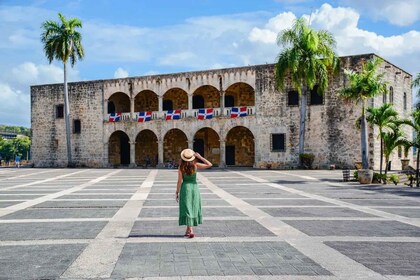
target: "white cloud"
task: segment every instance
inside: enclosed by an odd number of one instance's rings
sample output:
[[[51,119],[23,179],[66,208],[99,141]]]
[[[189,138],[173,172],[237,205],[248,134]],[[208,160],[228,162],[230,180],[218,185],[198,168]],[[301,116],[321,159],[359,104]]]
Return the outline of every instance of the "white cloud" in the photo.
[[[30,107],[28,95],[17,89],[11,87],[9,84],[0,82],[0,98],[2,102],[0,102],[0,116],[1,124],[12,124],[10,125],[19,124],[28,124],[30,115]]]
[[[123,69],[124,68],[119,67],[114,73],[114,78],[125,78],[129,76],[129,75],[128,71]]]
[[[366,16],[371,17],[378,20],[386,20],[395,25],[403,26],[407,26],[413,24],[420,19],[420,4],[418,0],[385,0],[377,1],[355,0],[341,0],[340,3],[351,6],[357,9],[358,11]]]
[[[251,42],[257,42],[259,41],[267,44],[271,44],[277,42],[277,35],[282,31],[291,27],[296,17],[293,13],[289,12],[285,12],[278,15],[270,19],[263,29],[257,28],[259,27],[254,27],[251,31],[248,37]]]

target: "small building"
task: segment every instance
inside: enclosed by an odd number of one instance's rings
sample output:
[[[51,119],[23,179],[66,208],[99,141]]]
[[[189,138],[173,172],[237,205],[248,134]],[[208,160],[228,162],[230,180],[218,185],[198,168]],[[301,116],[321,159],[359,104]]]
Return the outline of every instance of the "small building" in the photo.
[[[14,139],[18,137],[18,134],[17,133],[7,132],[0,132],[0,137],[2,137],[4,139]]]
[[[73,160],[78,166],[99,167],[122,166],[143,166],[148,158],[152,166],[169,166],[178,161],[181,150],[188,147],[202,154],[217,166],[246,166],[258,168],[297,168],[299,161],[298,149],[299,135],[299,96],[294,88],[289,87],[282,93],[275,88],[273,64],[171,74],[69,83],[69,96],[71,128],[71,140]],[[362,63],[376,56],[372,54],[341,57],[341,70],[337,76],[331,75],[328,89],[323,96],[317,94],[316,89],[309,92],[306,122],[305,152],[315,154],[314,168],[327,168],[333,164],[339,167],[353,167],[355,162],[360,160],[360,133],[355,124],[361,113],[360,104],[348,103],[337,95],[347,82],[344,69],[360,69]],[[36,167],[67,166],[64,112],[63,84],[31,86],[32,160]],[[402,117],[411,115],[412,100],[411,89],[411,74],[384,60],[380,70],[385,73],[384,79],[388,82],[389,94],[370,100],[369,105],[379,106],[386,102],[392,103]],[[369,128],[370,166],[379,169],[380,146],[377,128]],[[399,168],[401,154],[396,152],[392,159],[393,168]],[[406,134],[412,136],[411,129],[407,127]]]

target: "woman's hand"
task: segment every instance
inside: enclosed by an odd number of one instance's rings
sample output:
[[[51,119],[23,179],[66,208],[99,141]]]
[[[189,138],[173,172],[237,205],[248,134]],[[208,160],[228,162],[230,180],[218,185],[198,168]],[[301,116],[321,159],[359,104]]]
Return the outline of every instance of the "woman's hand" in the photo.
[[[194,155],[195,157],[201,159],[201,155],[197,152],[195,152]]]
[[[179,195],[180,194],[176,193],[176,199],[175,197],[177,204],[179,201]]]

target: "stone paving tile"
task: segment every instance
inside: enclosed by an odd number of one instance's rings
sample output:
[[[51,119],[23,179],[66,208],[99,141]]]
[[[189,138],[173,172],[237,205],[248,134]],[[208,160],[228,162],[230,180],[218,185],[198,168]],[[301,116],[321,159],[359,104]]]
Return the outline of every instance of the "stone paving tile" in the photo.
[[[325,275],[332,275],[326,270],[285,242],[237,242],[221,243],[160,243],[156,244],[132,243],[125,245],[111,277],[121,278],[130,277],[166,277],[175,275],[183,276],[263,275],[306,275],[310,276]]]
[[[259,208],[274,217],[378,217],[373,215],[359,211],[354,210],[343,207],[332,207],[324,208],[320,207],[302,208],[295,207],[291,208],[283,207],[285,208]]]
[[[43,195],[10,195],[0,194],[0,201],[5,200],[30,200],[41,196]]]
[[[78,200],[70,201],[57,201],[51,200],[53,201],[47,201],[36,205],[31,208],[119,208],[123,206],[123,205],[127,202],[123,200],[115,201],[102,201],[98,200],[94,201],[93,200],[83,201],[76,201]]]
[[[75,195],[71,194],[73,195],[67,195],[61,196],[58,198],[63,199],[130,199],[132,195],[128,194],[120,194],[116,195],[112,194],[108,195],[104,194],[84,195]]]
[[[146,200],[144,204],[144,206],[177,206],[178,204],[175,199],[165,200]],[[230,204],[226,202],[227,201],[221,199],[213,200],[207,200],[202,197],[202,206],[230,206]]]
[[[88,239],[95,238],[96,236],[106,224],[106,222],[65,222],[25,223],[0,223],[0,240],[4,241],[9,240],[34,240],[57,239],[81,239],[79,238]]]
[[[245,236],[253,237],[268,236],[274,236],[274,234],[253,220],[240,220],[218,221],[211,220],[205,221],[205,217],[203,223],[203,224],[194,228],[194,231],[197,236],[204,237],[222,237]],[[132,237],[183,237],[185,230],[185,226],[178,226],[178,220],[172,221],[136,221],[129,236]]]
[[[13,201],[15,202],[7,201],[0,201],[0,208],[5,208],[13,205],[18,204],[22,202],[25,202],[23,201]]]
[[[410,237],[420,237],[420,228],[418,227],[394,221],[301,221],[285,220],[284,222],[311,236],[360,236],[403,237],[401,236]]]
[[[327,241],[325,244],[339,251],[345,255],[373,270],[383,275],[393,275],[416,276],[420,276],[420,243],[416,242],[333,242]]]
[[[279,200],[271,199],[245,199],[243,200],[250,204],[256,206],[274,206],[301,205],[305,205],[322,206],[326,206],[330,205],[333,206],[334,204],[329,203],[322,201],[314,199],[277,199]]]
[[[304,198],[306,197],[302,196],[296,194],[285,192],[242,192],[244,191],[238,192],[234,192],[230,191],[229,193],[230,193],[237,197],[242,199],[253,198]]]
[[[73,262],[86,246],[85,244],[63,244],[61,245],[39,245],[17,246],[0,246],[0,279],[56,279],[62,275],[69,265]]]
[[[411,218],[420,218],[420,208],[376,208],[375,206],[375,209],[386,212],[394,214]]]
[[[420,206],[418,201],[399,199],[343,199],[343,201],[350,203],[359,205],[364,206]]]
[[[219,207],[217,208],[202,208],[203,216],[208,217],[225,217],[242,216],[240,217],[246,216],[245,214],[235,208],[231,207]],[[138,217],[178,217],[178,209],[168,208],[143,208],[140,213]]]
[[[76,218],[112,218],[118,210],[117,208],[107,209],[70,209],[66,209],[62,208],[58,209],[44,209],[30,208],[28,209],[24,209],[2,217],[0,217],[0,220],[19,219],[53,219]]]

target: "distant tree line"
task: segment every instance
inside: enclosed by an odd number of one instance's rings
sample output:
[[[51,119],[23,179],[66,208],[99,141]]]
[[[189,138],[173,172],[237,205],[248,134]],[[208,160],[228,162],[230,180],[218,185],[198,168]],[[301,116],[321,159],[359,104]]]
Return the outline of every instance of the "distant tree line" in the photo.
[[[5,139],[0,134],[0,161],[6,162],[13,161],[18,154],[21,158],[28,161],[31,142],[30,136],[31,134],[31,129],[21,126],[16,126],[0,125],[0,132],[16,133],[17,137],[10,139]]]
[[[29,136],[29,138],[31,134],[31,130],[32,129],[21,126],[16,126],[0,125],[0,132],[4,132],[15,133],[21,135]]]

